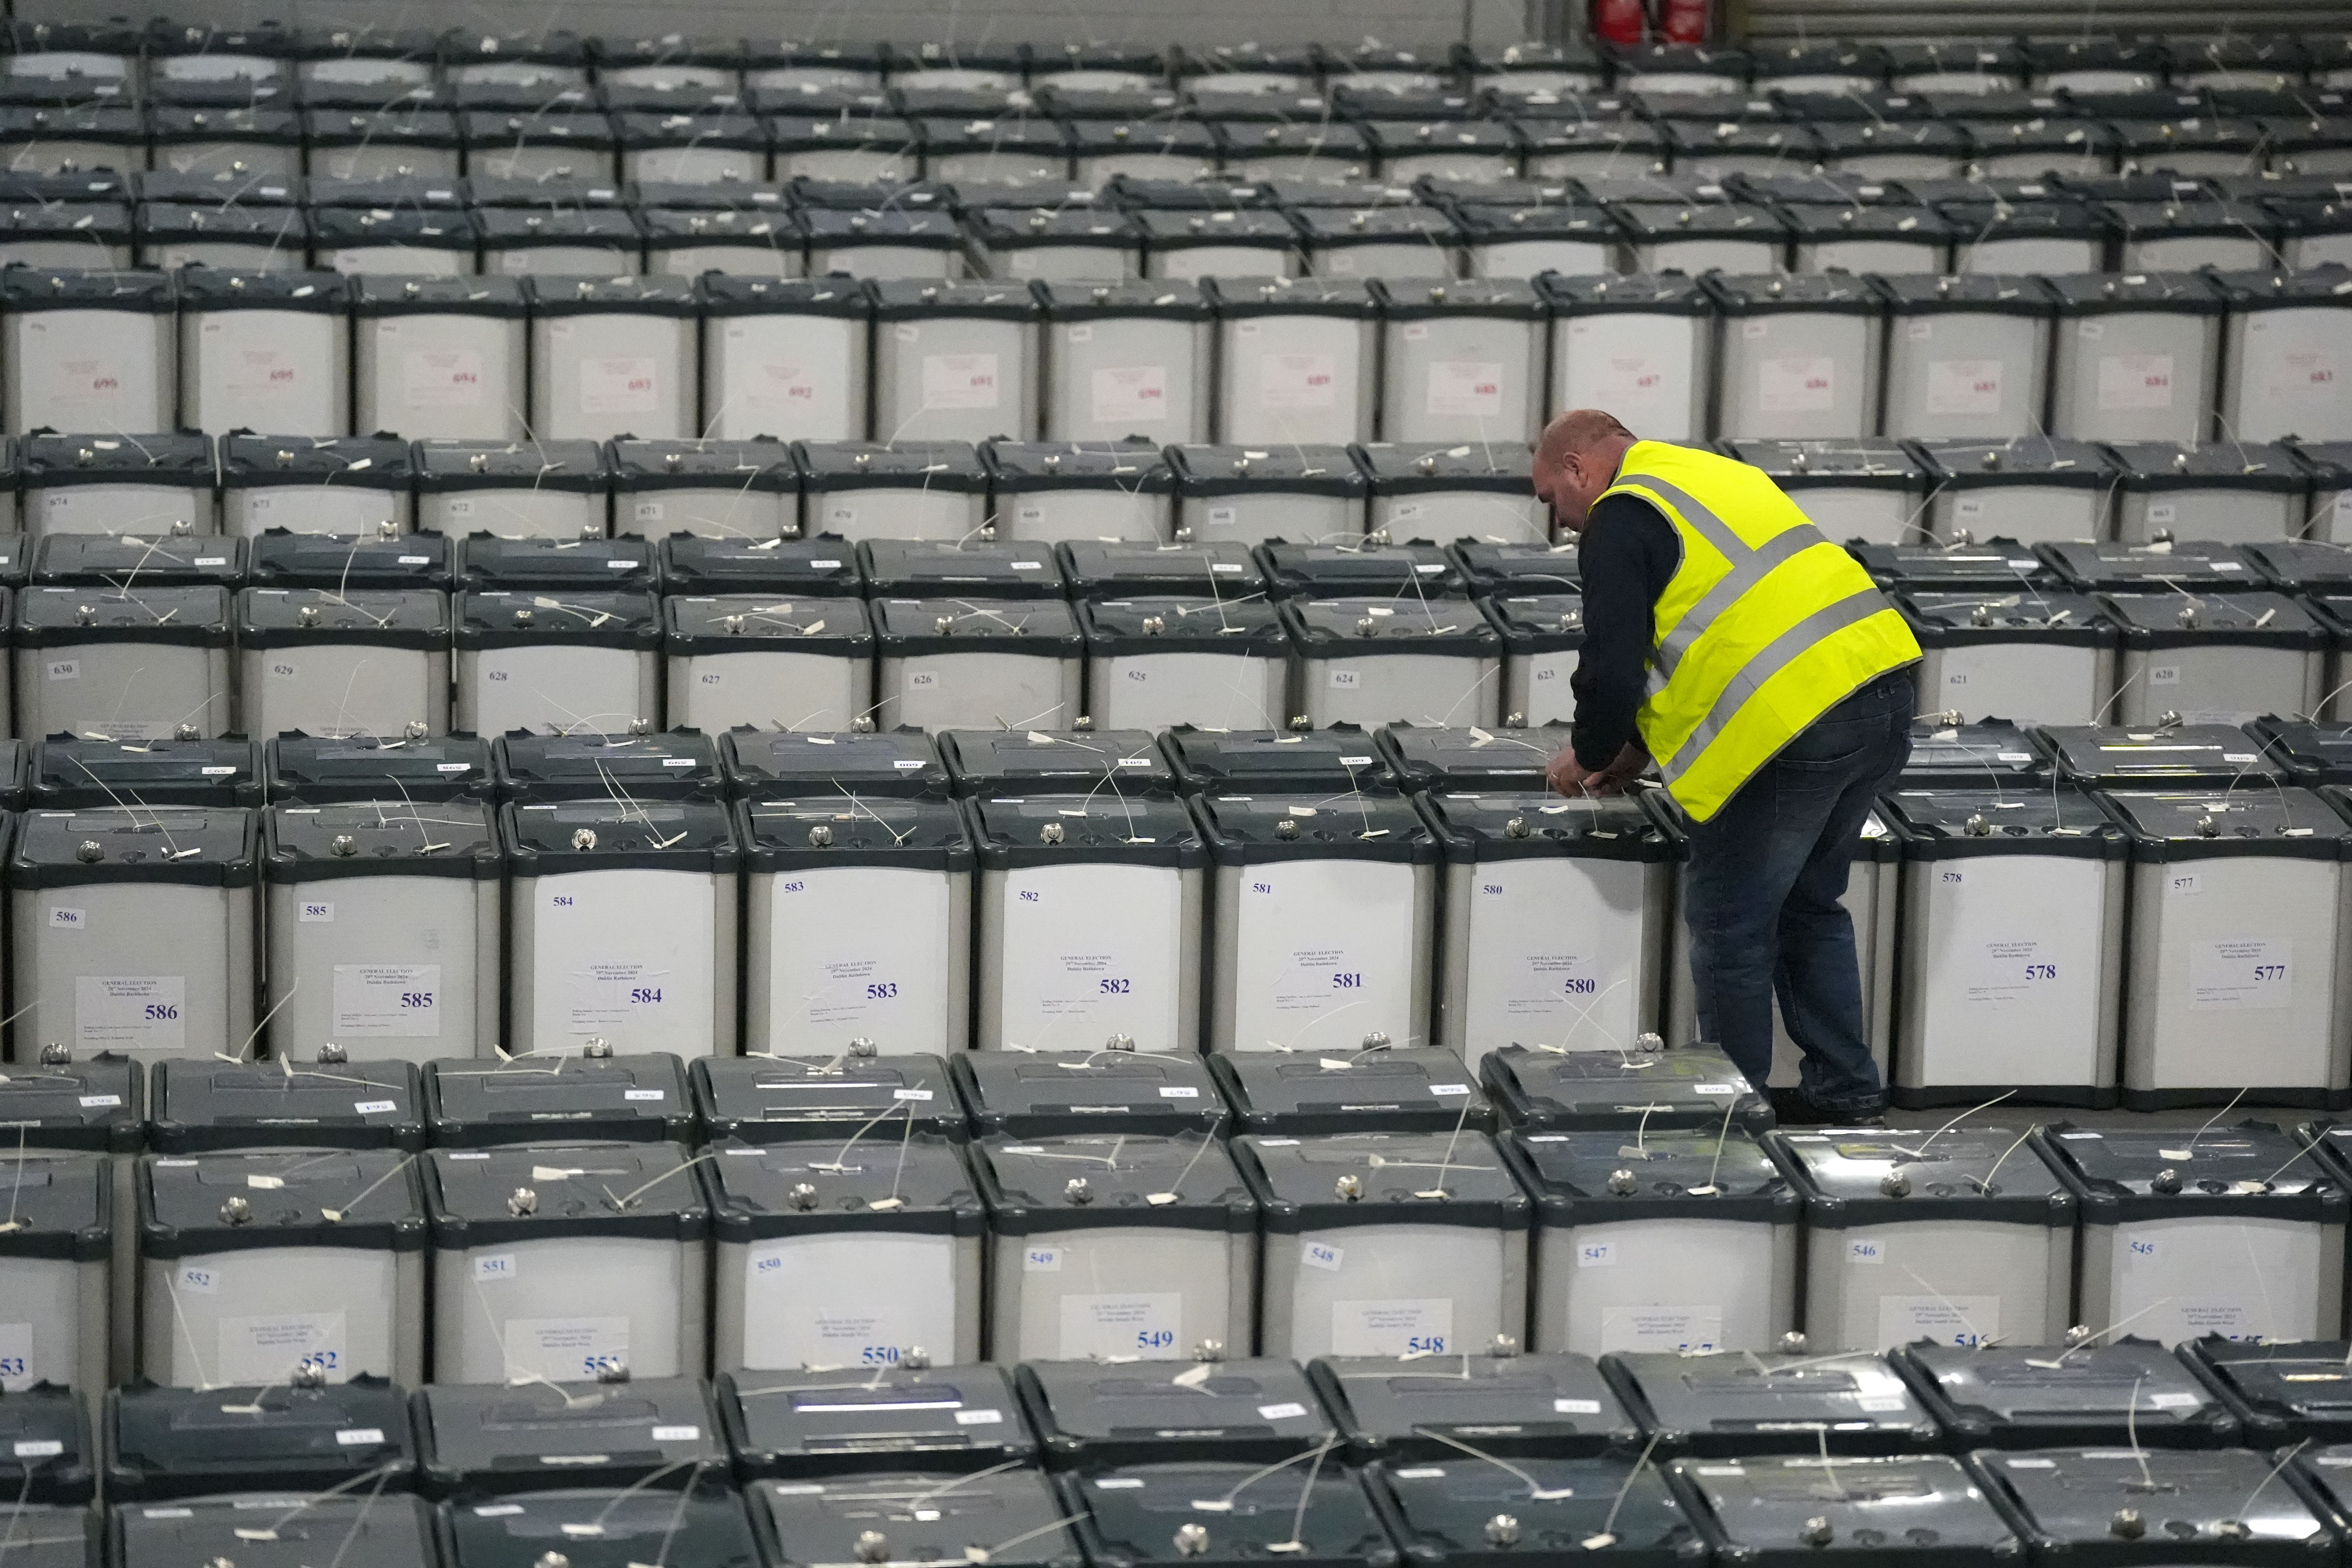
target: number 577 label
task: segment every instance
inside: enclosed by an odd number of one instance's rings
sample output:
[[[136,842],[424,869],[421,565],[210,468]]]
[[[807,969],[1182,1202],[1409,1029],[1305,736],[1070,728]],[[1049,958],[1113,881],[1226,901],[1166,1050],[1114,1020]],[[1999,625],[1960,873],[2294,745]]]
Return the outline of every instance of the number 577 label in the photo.
[[[2191,948],[2189,976],[2191,1007],[2203,1011],[2241,1011],[2285,1009],[2293,1005],[2294,973],[2293,941],[2283,938],[2232,937],[2200,941]]]

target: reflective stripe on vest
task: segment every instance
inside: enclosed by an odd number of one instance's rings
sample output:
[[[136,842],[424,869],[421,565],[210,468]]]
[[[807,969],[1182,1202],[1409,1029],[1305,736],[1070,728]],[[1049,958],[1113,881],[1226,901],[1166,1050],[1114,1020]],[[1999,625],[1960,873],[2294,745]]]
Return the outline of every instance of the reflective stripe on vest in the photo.
[[[1696,819],[1705,821],[1795,735],[1867,680],[1917,660],[1920,650],[1899,614],[1847,553],[1814,527],[1792,500],[1759,470],[1713,453],[1642,441],[1629,450],[1610,493],[1639,496],[1669,521],[1682,544],[1681,558],[1654,610],[1658,625],[1638,727],[1677,802]]]

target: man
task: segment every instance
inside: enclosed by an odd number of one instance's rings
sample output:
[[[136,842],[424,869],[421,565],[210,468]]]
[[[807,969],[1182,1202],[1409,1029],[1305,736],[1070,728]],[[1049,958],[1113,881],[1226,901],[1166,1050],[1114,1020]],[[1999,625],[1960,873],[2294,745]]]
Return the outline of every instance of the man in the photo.
[[[1718,1043],[1759,1090],[1767,1084],[1773,1051],[1772,996],[1803,1056],[1801,1093],[1822,1121],[1863,1125],[1880,1120],[1885,1089],[1865,1041],[1853,925],[1840,901],[1871,802],[1906,763],[1914,702],[1910,668],[1921,652],[1904,622],[1858,565],[1759,469],[1706,451],[1636,438],[1606,412],[1565,413],[1543,432],[1533,462],[1533,488],[1560,524],[1579,536],[1587,638],[1571,684],[1578,701],[1570,746],[1550,761],[1547,777],[1560,794],[1615,794],[1655,760],[1692,841],[1686,909],[1701,1038]]]

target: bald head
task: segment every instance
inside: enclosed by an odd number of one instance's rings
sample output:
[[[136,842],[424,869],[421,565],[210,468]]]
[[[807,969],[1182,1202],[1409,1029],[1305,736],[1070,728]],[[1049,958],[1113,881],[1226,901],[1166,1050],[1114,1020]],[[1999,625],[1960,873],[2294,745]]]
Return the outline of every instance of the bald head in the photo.
[[[1572,532],[1580,532],[1591,505],[1614,479],[1625,452],[1637,439],[1614,416],[1599,409],[1576,409],[1560,414],[1541,433],[1532,459],[1531,472],[1536,496],[1546,503],[1557,523]]]

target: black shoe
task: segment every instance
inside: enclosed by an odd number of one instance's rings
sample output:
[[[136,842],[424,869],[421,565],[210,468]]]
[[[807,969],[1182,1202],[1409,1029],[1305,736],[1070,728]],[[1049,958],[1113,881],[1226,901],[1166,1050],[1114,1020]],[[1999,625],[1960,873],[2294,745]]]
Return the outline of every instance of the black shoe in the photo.
[[[1824,1100],[1801,1096],[1809,1121],[1814,1124],[1843,1128],[1882,1128],[1885,1123],[1884,1103],[1876,1099],[1841,1100]]]

